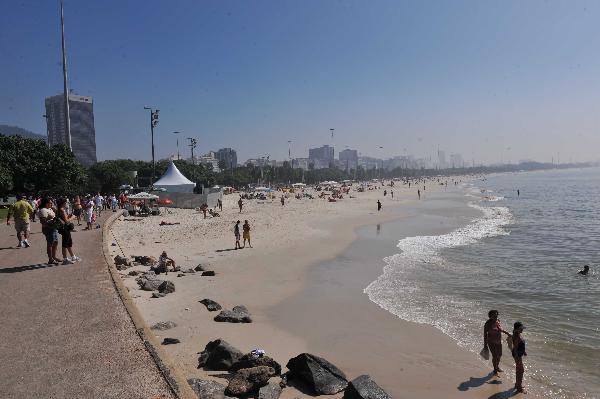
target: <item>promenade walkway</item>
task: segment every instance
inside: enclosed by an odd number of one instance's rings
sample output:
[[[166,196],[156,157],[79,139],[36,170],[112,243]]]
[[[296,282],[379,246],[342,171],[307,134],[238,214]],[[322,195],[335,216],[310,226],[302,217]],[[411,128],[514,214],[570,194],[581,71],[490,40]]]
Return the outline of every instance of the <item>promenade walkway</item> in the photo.
[[[13,225],[9,226],[2,219],[0,228],[0,396],[7,398],[138,398],[150,399],[175,397],[146,349],[115,290],[102,255],[102,230],[73,232],[74,248],[83,261],[72,265],[46,266],[45,237],[40,233],[40,223],[32,223],[31,248],[15,249],[16,239]]]

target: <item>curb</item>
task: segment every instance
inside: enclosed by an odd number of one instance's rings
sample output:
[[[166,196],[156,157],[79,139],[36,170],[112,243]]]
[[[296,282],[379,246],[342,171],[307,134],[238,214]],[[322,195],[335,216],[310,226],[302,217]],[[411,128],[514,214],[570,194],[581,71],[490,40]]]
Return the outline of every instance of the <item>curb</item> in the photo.
[[[124,285],[109,253],[108,241],[106,239],[113,224],[122,214],[122,212],[117,212],[108,218],[104,223],[102,229],[102,247],[104,260],[118,295],[135,327],[136,331],[164,379],[177,399],[196,399],[198,398],[187,382],[187,380],[162,348],[137,308],[127,289]]]

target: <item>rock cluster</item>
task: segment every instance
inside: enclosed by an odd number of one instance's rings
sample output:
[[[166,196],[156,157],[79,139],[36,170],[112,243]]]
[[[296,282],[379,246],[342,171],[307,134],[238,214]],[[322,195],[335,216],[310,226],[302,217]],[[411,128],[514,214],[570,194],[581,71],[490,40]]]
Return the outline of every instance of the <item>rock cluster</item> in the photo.
[[[118,255],[114,257],[114,262],[116,267],[118,271],[124,270],[132,266],[132,262],[128,259],[125,257]]]
[[[344,393],[343,399],[390,399],[392,398],[367,375],[361,375],[350,382]]]
[[[166,294],[172,293],[175,292],[175,285],[173,282],[169,281],[163,281],[158,287],[158,289],[159,293]]]
[[[242,369],[264,366],[269,367],[273,370],[273,374],[270,376],[276,376],[281,374],[281,365],[274,360],[270,357],[264,355],[259,357],[255,356],[251,353],[248,353],[241,357],[229,370],[235,372]]]
[[[229,383],[225,391],[225,394],[235,396],[243,396],[255,391],[264,386],[267,385],[269,378],[274,374],[274,370],[272,368],[265,366],[256,366],[258,367],[247,368],[238,370],[229,381]]]
[[[133,256],[135,262],[141,265],[146,266],[152,266],[157,263],[157,259],[151,256]]]
[[[315,394],[320,395],[324,394],[329,395],[337,393],[347,388],[348,382],[344,373],[334,365],[322,358],[308,353],[303,353],[287,361],[287,367],[289,370],[289,376],[293,378],[299,378],[311,388]]]
[[[193,378],[187,381],[191,388],[195,392],[199,399],[224,399],[230,397],[225,395],[225,391],[226,387],[218,382],[210,380],[204,380]]]
[[[174,322],[170,321],[166,321],[162,322],[159,322],[155,324],[150,327],[153,330],[157,330],[162,331],[170,329],[175,327],[178,325]]]

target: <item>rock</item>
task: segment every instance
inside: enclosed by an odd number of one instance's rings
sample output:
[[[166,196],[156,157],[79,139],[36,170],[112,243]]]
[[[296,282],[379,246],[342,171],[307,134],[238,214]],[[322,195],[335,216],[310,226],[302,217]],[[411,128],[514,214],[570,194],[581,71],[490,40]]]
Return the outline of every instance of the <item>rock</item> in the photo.
[[[217,311],[222,309],[221,305],[214,301],[210,299],[204,299],[198,302],[204,304],[209,311]]]
[[[147,291],[153,291],[158,290],[161,285],[165,282],[164,280],[156,279],[155,280],[149,279],[151,280],[145,279],[141,287],[142,290]]]
[[[199,264],[193,269],[198,272],[203,271],[205,271],[204,265],[203,267],[201,264]]]
[[[157,290],[160,285],[164,281],[158,277],[152,272],[147,272],[142,275],[136,279],[138,284],[142,290],[151,291]]]
[[[240,305],[235,307],[231,310],[223,310],[213,319],[218,322],[243,323],[251,323],[252,320],[248,311],[246,307]]]
[[[317,395],[325,394],[330,395],[344,390],[348,384],[345,374],[334,365],[324,359],[314,355],[306,353],[303,353],[287,361],[287,367],[290,371],[290,377],[299,378],[305,382]]]
[[[343,398],[346,399],[390,399],[392,398],[367,375],[361,375],[350,382],[345,390]]]
[[[183,273],[179,273],[178,275],[177,273],[177,277],[183,277],[186,275]]]
[[[166,294],[158,292],[153,292],[151,296],[153,298],[161,298],[166,296]]]
[[[218,339],[208,343],[205,348],[200,354],[199,360],[199,368],[201,367],[210,370],[228,371],[234,363],[236,363],[243,356],[242,352],[222,339]]]
[[[157,263],[157,259],[151,256],[133,256],[135,262],[145,266],[151,266]]]
[[[194,269],[190,268],[186,270],[185,269],[184,273],[192,274],[196,274],[195,273]]]
[[[202,276],[215,276],[215,272],[213,271],[203,271],[201,275]]]
[[[278,399],[281,394],[282,390],[282,387],[278,384],[276,384],[270,383],[260,388],[258,392],[258,399]]]
[[[136,276],[140,274],[138,271],[133,270],[129,272],[128,275],[132,276]]]
[[[175,285],[173,282],[169,281],[163,281],[158,288],[158,290],[160,293],[167,294],[175,292]]]
[[[176,344],[180,343],[180,340],[176,338],[164,338],[162,344],[163,345],[167,345]]]
[[[117,265],[117,269],[122,270],[118,268],[121,266],[130,267],[131,265],[131,261],[125,257],[118,255],[114,257],[114,262],[116,267]]]
[[[186,380],[199,399],[223,399],[228,398],[224,392],[226,388],[225,386],[215,381],[209,380],[203,380],[195,378],[193,378]]]
[[[236,372],[233,377],[229,381],[229,383],[225,391],[226,394],[236,396],[246,395],[253,392],[267,384],[269,379],[274,372],[272,368],[265,366],[260,366],[251,368],[243,369]]]
[[[250,353],[248,353],[241,357],[238,362],[232,365],[230,371],[233,372],[243,369],[247,368],[251,368],[261,366],[265,366],[270,367],[274,370],[274,374],[270,376],[276,376],[281,374],[281,365],[269,356],[255,357]]]
[[[153,330],[158,330],[162,331],[170,329],[175,327],[178,325],[174,322],[170,321],[166,321],[162,322],[159,322],[155,324],[150,327]]]

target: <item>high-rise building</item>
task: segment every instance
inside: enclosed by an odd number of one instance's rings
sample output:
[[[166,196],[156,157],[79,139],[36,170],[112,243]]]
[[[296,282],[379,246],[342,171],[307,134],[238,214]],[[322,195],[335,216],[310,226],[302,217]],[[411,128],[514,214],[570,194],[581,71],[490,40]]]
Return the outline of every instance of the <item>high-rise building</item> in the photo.
[[[339,152],[339,157],[340,165],[343,169],[348,170],[355,169],[358,165],[358,154],[357,150],[346,149]]]
[[[69,106],[71,141],[71,148],[77,160],[84,166],[89,166],[97,162],[93,107],[93,101],[91,97],[69,94]],[[64,96],[62,94],[45,98],[45,103],[49,145],[62,144],[69,145],[65,124],[65,105]]]
[[[333,163],[334,159],[334,148],[327,145],[321,146],[323,147],[309,149],[309,157],[310,161],[314,164],[315,169],[326,168]]]
[[[444,169],[447,167],[446,162],[445,152],[443,151],[439,151],[438,149],[438,165],[439,169]]]
[[[223,148],[218,150],[215,154],[215,156],[220,165],[224,162],[226,168],[232,168],[237,167],[237,155],[236,151],[230,148]]]
[[[450,166],[453,168],[463,168],[464,166],[464,162],[462,156],[459,154],[451,154],[450,157]]]

